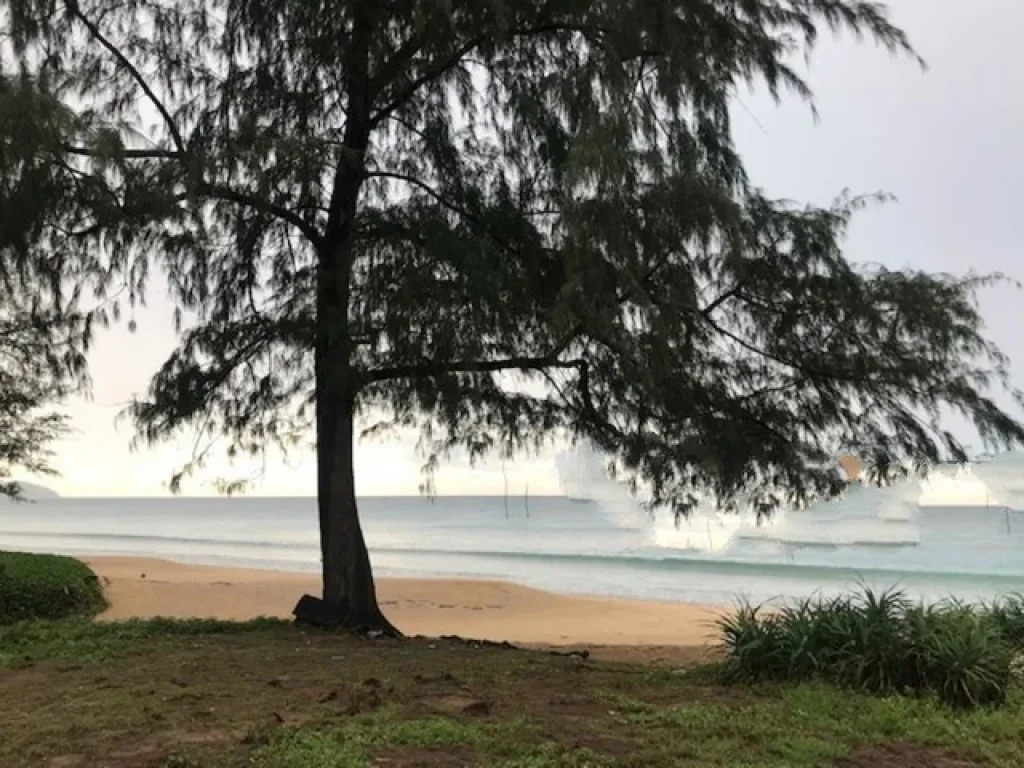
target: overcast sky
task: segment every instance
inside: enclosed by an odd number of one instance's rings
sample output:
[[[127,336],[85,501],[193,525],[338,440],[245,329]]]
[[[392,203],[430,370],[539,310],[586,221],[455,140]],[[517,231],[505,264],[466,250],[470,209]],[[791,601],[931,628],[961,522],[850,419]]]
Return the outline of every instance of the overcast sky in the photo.
[[[956,273],[998,271],[1024,279],[1019,255],[1024,235],[1024,53],[1018,37],[1024,28],[1023,0],[893,0],[893,18],[906,29],[931,68],[925,74],[910,60],[893,58],[872,46],[823,38],[812,63],[810,79],[816,93],[820,121],[816,124],[806,106],[791,100],[778,109],[764,94],[746,94],[736,111],[737,137],[754,181],[773,196],[826,204],[847,188],[856,193],[890,192],[899,202],[860,214],[852,229],[848,252],[852,259]],[[73,402],[69,409],[77,431],[58,446],[57,464],[63,475],[46,483],[66,495],[161,495],[172,468],[188,455],[190,444],[130,452],[131,426],[115,424],[115,416],[132,394],[144,390],[149,377],[175,344],[168,301],[152,289],[149,308],[138,314],[135,335],[119,327],[99,337],[92,359],[94,402]],[[436,478],[439,494],[502,493],[507,481],[511,493],[559,493],[552,457],[538,457],[503,467],[498,463],[475,469],[456,463],[444,468]],[[357,484],[361,494],[415,494],[420,481],[419,462],[411,443],[360,445],[357,449]],[[1002,287],[984,294],[983,306],[991,337],[1024,369],[1024,293]],[[314,465],[309,455],[270,461],[257,492],[270,495],[312,495],[315,491]],[[201,484],[186,489],[194,494],[212,492]]]

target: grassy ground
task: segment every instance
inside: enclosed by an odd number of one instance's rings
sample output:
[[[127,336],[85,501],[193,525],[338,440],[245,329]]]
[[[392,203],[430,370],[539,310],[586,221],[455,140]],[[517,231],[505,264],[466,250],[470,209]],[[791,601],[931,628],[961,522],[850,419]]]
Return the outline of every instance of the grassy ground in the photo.
[[[40,623],[0,627],[0,766],[114,766],[118,768],[337,768],[439,766],[498,766],[504,768],[734,766],[840,766],[846,768],[1024,766],[1024,692],[1015,689],[1006,708],[960,715],[930,700],[866,697],[815,684],[753,688],[720,686],[714,669],[632,666],[444,641],[374,641],[302,631],[274,622],[245,625],[151,622],[117,625]]]

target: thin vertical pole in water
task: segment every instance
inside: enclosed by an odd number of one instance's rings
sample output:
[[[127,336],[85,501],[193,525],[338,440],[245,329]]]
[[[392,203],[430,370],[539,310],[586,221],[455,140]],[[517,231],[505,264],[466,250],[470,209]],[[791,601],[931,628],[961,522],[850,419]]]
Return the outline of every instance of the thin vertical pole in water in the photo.
[[[509,513],[508,492],[508,480],[506,470],[504,464],[502,464],[502,471],[504,483],[504,506],[505,518],[508,519],[510,515]]]

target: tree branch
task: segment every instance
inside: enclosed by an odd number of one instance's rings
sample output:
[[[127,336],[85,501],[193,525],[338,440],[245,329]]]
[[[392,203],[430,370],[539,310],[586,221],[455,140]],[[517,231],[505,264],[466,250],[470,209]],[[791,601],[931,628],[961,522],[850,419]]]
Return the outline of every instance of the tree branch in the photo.
[[[703,317],[707,318],[718,308],[728,300],[738,295],[742,284],[738,282],[730,289],[725,291],[712,301],[698,313]]]
[[[104,36],[96,24],[91,21],[81,12],[78,0],[67,0],[67,7],[71,15],[79,19],[89,32],[129,73],[143,92],[160,114],[170,134],[177,151],[182,155],[186,154],[186,144],[172,116],[169,111],[146,81],[140,72],[124,54]]]
[[[122,150],[122,156],[129,159],[174,159],[184,162],[188,156],[186,143],[170,112],[129,59],[101,32],[97,25],[83,14],[77,0],[67,0],[68,11],[83,24],[92,36],[125,68],[160,114],[170,134],[176,150]],[[258,209],[294,226],[308,238],[316,247],[320,241],[320,233],[299,215],[288,209],[223,186],[199,181],[198,191],[201,195]],[[96,156],[96,153],[79,147],[64,147],[71,154]]]
[[[370,120],[371,129],[389,116],[426,84],[442,76],[453,68],[467,55],[484,41],[484,36],[476,36],[465,43],[445,58],[428,67],[420,76],[411,81],[387,104],[375,113]],[[548,34],[554,32],[570,31],[592,36],[599,34],[609,34],[610,30],[601,27],[559,22],[550,22],[508,31],[510,37],[519,37]],[[415,38],[411,38],[399,50],[389,64],[394,64],[396,72],[398,66],[408,62],[417,47],[414,43]],[[641,51],[626,58],[648,55],[646,51]],[[378,86],[382,85],[386,78],[381,77]],[[384,72],[393,72],[386,65]]]
[[[442,76],[454,67],[472,50],[484,40],[483,36],[477,36],[468,41],[453,52],[446,58],[429,67],[418,77],[408,83],[404,88],[400,89],[395,97],[383,107],[370,117],[369,125],[371,130],[407,101],[415,95],[418,90],[426,84]]]
[[[193,193],[203,197],[239,204],[265,213],[295,227],[315,246],[319,245],[321,236],[318,230],[297,213],[287,208],[220,184],[213,184],[199,180]],[[143,150],[122,150],[119,155],[128,159],[163,159],[184,161],[187,157],[183,153],[171,150],[145,149]],[[62,149],[70,154],[86,157],[98,157],[100,153],[85,147],[63,145]],[[180,201],[187,199],[190,195],[185,193],[177,197]]]
[[[126,159],[155,159],[182,160],[183,156],[180,152],[173,150],[151,149],[130,149],[124,148],[117,152],[118,157]],[[61,150],[69,154],[86,157],[98,157],[99,153],[88,148],[69,145],[62,145]]]
[[[420,50],[423,41],[420,36],[412,34],[382,66],[380,70],[370,80],[370,93],[375,95],[389,82],[406,68],[414,55]]]
[[[758,347],[705,317],[708,323],[713,329],[731,340],[747,351],[764,358],[768,359],[802,373],[813,375],[822,375],[836,377],[832,374],[823,374],[812,369],[808,369],[795,361],[781,357]]]
[[[261,211],[295,227],[307,238],[314,247],[319,247],[322,239],[320,232],[312,225],[295,212],[287,208],[231,188],[226,186],[201,182],[197,190],[199,195],[227,202],[232,202]]]
[[[873,378],[857,375],[841,369],[821,370],[803,363],[774,354],[751,343],[736,334],[706,318],[710,326],[717,332],[730,339],[749,352],[787,367],[802,374],[806,377],[811,377],[887,387],[894,386],[907,387],[908,383],[902,379],[892,380],[885,378]]]
[[[487,361],[457,361],[442,363],[430,363],[403,365],[366,371],[361,377],[361,383],[365,385],[382,381],[401,378],[431,378],[458,373],[486,373],[510,370],[531,371],[538,371],[556,368],[560,369],[581,368],[586,367],[586,362],[581,359],[558,361],[557,356],[519,357]]]
[[[545,371],[552,369],[579,369],[582,377],[587,377],[588,363],[582,358],[564,361],[558,359],[570,346],[583,330],[582,323],[573,327],[545,356],[527,356],[490,361],[460,361],[444,363],[426,363],[418,365],[407,365],[373,370],[362,373],[361,380],[363,385],[396,378],[431,377],[446,375],[453,373],[498,372],[506,370]]]
[[[804,383],[801,379],[793,379],[785,383],[766,387],[748,392],[742,395],[738,395],[731,401],[737,403],[742,403],[768,395],[777,394],[795,389]]]
[[[425,182],[413,176],[397,172],[385,171],[369,171],[363,176],[368,179],[375,178],[389,179],[402,182],[419,189],[423,191],[445,208],[466,218],[473,218],[471,213],[450,200]]]

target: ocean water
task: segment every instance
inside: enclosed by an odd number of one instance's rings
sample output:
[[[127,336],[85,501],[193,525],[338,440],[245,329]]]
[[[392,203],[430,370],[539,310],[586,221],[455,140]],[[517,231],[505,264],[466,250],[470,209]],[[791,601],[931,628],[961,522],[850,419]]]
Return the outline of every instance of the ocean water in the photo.
[[[667,518],[650,516],[626,498],[580,501],[559,497],[514,498],[490,497],[375,497],[360,499],[362,520],[376,573],[388,576],[487,578],[509,580],[558,592],[723,604],[741,597],[755,601],[845,590],[862,582],[878,587],[899,586],[928,601],[952,595],[974,601],[1024,589],[1024,513],[1002,507],[917,507],[917,487],[854,490],[844,500],[798,512],[780,513],[763,526],[748,517],[699,513],[678,528]],[[237,498],[67,499],[0,505],[0,549],[73,554],[155,556],[184,562],[314,572],[320,567],[314,498]]]

